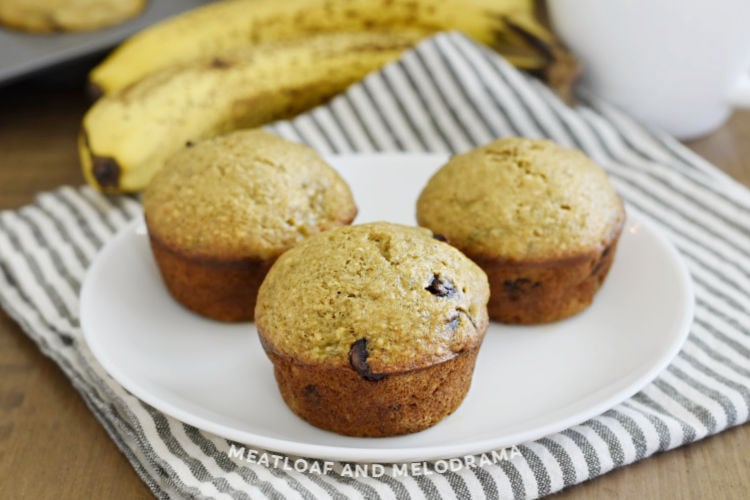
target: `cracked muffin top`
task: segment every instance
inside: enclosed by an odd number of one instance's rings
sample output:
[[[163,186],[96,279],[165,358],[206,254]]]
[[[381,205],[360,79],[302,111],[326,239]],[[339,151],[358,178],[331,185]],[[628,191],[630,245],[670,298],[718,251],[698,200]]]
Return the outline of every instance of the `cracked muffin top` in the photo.
[[[488,324],[486,304],[490,295],[486,274],[459,251],[436,238],[426,229],[379,222],[337,228],[305,240],[279,258],[269,272],[260,289],[255,312],[255,320],[265,348],[283,356],[289,356],[302,363],[336,366],[351,364],[365,377],[370,373],[393,373],[428,366],[448,359],[481,343]]]
[[[562,147],[551,141],[521,138],[504,138],[454,157],[431,178],[417,201],[417,216],[419,224],[445,236],[450,242],[473,256],[500,257],[515,260],[563,258],[585,252],[611,239],[612,234],[620,228],[625,218],[624,207],[603,169],[578,150]]]
[[[144,211],[151,231],[166,245],[191,255],[233,259],[240,258],[273,259],[306,237],[352,221],[357,211],[348,184],[312,148],[286,140],[258,129],[238,131],[186,146],[169,160],[151,181],[143,196]]]

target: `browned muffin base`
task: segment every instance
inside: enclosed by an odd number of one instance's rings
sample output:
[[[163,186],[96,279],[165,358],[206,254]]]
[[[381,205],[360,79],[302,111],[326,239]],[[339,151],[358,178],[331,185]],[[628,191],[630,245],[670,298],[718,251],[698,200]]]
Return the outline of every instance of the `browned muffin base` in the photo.
[[[591,304],[596,293],[604,282],[613,261],[619,237],[619,233],[611,242],[600,250],[584,255],[563,260],[547,261],[536,263],[520,263],[496,259],[476,258],[469,255],[486,273],[489,280],[491,293],[488,308],[490,318],[495,321],[512,324],[533,324],[553,322],[572,316],[584,310]]]
[[[227,260],[197,258],[175,250],[166,245],[150,231],[149,235],[152,251],[166,287],[175,300],[194,312],[219,321],[231,322],[252,321],[258,289],[273,262],[249,259]]]
[[[469,391],[479,345],[451,359],[426,368],[391,374],[380,380],[367,380],[350,367],[323,367],[306,365],[267,350],[267,354],[273,363],[275,376],[283,399],[293,412],[316,427],[346,435],[362,437],[385,437],[417,432],[431,427],[456,410]]]

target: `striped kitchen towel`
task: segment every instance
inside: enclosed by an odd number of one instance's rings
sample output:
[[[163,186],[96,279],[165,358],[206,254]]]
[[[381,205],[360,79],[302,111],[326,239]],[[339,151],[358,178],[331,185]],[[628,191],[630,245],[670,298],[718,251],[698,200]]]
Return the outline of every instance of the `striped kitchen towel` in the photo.
[[[424,474],[396,474],[392,470],[357,478],[343,472],[351,464],[333,463],[332,470],[299,472],[284,466],[290,456],[267,460],[240,460],[237,444],[177,421],[136,399],[106,374],[88,350],[79,328],[78,295],[85,272],[100,247],[141,211],[136,199],[105,197],[86,187],[65,187],[39,194],[34,204],[0,214],[0,301],[45,354],[57,362],[141,477],[158,497],[241,498],[402,498],[443,497],[536,498],[592,478],[655,453],[690,443],[747,421],[750,402],[750,192],[669,137],[648,131],[620,112],[585,95],[576,109],[569,108],[542,84],[518,72],[497,55],[456,33],[435,36],[326,104],[292,120],[275,123],[270,128],[282,136],[310,144],[322,153],[393,151],[459,152],[502,136],[548,137],[562,144],[580,148],[606,169],[631,211],[653,221],[674,243],[688,264],[695,285],[696,311],[687,343],[668,368],[638,394],[597,417],[556,434],[519,446],[504,460]]]

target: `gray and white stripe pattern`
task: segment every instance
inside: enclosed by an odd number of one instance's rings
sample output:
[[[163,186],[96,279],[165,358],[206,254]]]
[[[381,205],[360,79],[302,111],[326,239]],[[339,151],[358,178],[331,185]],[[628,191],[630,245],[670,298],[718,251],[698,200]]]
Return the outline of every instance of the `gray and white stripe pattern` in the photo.
[[[350,478],[335,472],[327,475],[307,474],[244,462],[228,457],[229,442],[177,421],[135,399],[105,373],[91,355],[81,336],[78,318],[78,294],[86,269],[102,244],[140,212],[139,202],[129,197],[107,198],[86,187],[66,187],[40,194],[32,205],[0,213],[0,302],[42,350],[59,364],[91,409],[148,486],[158,497],[241,498],[537,498],[662,451],[681,446],[747,421],[750,408],[750,192],[669,137],[649,131],[594,97],[584,95],[578,108],[568,108],[540,83],[516,71],[498,56],[456,33],[435,36],[327,104],[298,117],[268,127],[277,134],[309,144],[323,153],[390,151],[459,152],[508,134],[548,138],[583,150],[607,170],[631,211],[654,222],[669,236],[686,260],[695,284],[696,302],[695,322],[684,348],[658,379],[632,398],[594,419],[520,447],[521,455],[495,464],[432,475]]]

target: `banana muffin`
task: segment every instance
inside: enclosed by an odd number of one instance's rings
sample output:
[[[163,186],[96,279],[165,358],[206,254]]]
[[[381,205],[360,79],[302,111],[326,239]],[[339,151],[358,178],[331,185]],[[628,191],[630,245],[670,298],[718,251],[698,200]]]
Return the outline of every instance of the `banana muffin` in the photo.
[[[488,325],[487,302],[490,293],[485,273],[458,250],[437,239],[426,229],[379,222],[333,229],[304,241],[277,259],[260,288],[255,312],[256,324],[263,348],[272,362],[281,396],[292,411],[313,425],[345,435],[378,437],[412,433],[430,427],[457,409],[469,389],[477,355]]]
[[[171,158],[152,180],[143,195],[143,205],[153,254],[167,288],[177,301],[197,313],[222,321],[252,321],[257,290],[271,265],[279,255],[305,238],[334,227],[351,223],[357,212],[348,184],[312,149],[257,129],[239,131],[188,145]]]
[[[419,224],[445,236],[447,240],[482,267],[488,275],[491,289],[489,313],[493,320],[509,323],[542,323],[555,321],[576,314],[589,306],[609,271],[625,219],[624,206],[604,171],[580,151],[562,147],[550,141],[521,138],[504,138],[456,156],[435,173],[421,193],[417,203],[417,217]]]

